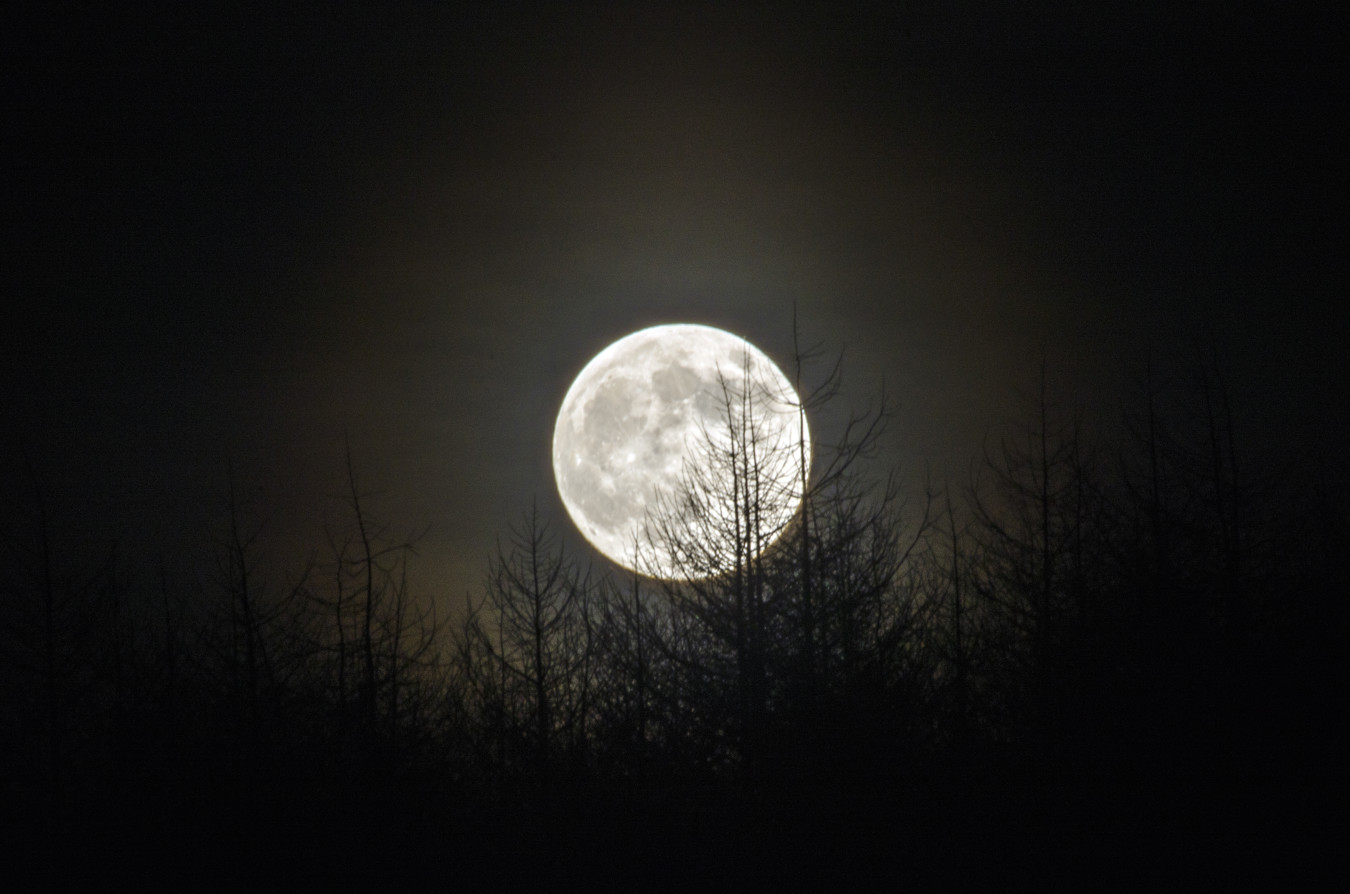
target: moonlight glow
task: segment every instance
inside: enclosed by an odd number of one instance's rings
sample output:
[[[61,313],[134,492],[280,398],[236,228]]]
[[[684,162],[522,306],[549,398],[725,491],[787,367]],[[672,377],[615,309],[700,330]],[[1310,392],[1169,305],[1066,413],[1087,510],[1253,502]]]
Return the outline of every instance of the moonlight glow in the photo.
[[[560,495],[575,524],[597,549],[624,567],[655,576],[671,578],[694,576],[673,554],[654,519],[677,505],[683,482],[698,474],[721,489],[717,476],[731,477],[715,457],[728,454],[730,422],[752,432],[761,460],[759,468],[775,498],[765,500],[762,530],[770,531],[770,541],[791,521],[801,501],[800,447],[805,444],[807,469],[810,461],[809,437],[794,388],[770,358],[744,339],[713,327],[674,323],[639,330],[610,345],[587,364],[568,391],[558,415],[553,442],[553,464]],[[681,537],[711,539],[706,527],[691,526],[681,532]],[[697,546],[715,553],[723,544],[707,542]]]

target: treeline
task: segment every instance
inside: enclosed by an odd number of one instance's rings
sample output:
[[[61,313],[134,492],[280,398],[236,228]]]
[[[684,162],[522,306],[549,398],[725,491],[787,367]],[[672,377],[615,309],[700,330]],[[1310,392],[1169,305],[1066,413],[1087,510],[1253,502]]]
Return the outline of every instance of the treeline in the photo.
[[[990,442],[970,481],[909,493],[884,468],[882,412],[854,416],[813,447],[770,443],[752,408],[774,395],[728,394],[726,427],[653,530],[691,580],[663,582],[566,553],[552,521],[532,508],[504,538],[466,615],[446,616],[406,584],[417,538],[399,538],[372,515],[349,458],[343,519],[283,586],[258,574],[258,535],[233,495],[209,565],[180,564],[135,577],[116,550],[84,567],[59,551],[40,491],[6,543],[0,687],[4,818],[38,840],[71,833],[186,836],[185,828],[273,842],[281,829],[338,847],[351,836],[477,830],[479,854],[508,854],[526,816],[541,839],[660,813],[670,825],[734,805],[770,816],[880,816],[912,832],[1103,818],[1144,826],[1180,816],[1202,822],[1299,816],[1339,776],[1335,717],[1345,693],[1345,505],[1336,476],[1294,449],[1260,457],[1244,450],[1231,395],[1214,368],[1163,387],[1147,373],[1126,412],[1108,426],[1056,411],[1042,390],[1020,428]],[[802,509],[784,530],[766,527],[774,504],[806,490]],[[818,414],[837,392],[834,373],[791,411]]]

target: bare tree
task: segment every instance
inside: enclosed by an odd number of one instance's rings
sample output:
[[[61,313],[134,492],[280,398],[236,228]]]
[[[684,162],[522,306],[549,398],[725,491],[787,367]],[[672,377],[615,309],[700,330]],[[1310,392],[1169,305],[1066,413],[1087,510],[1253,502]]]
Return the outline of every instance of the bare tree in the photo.
[[[471,607],[469,619],[462,629],[459,662],[478,692],[477,701],[491,712],[490,725],[499,767],[515,763],[520,748],[528,752],[533,773],[547,781],[564,757],[584,760],[593,684],[590,606],[592,584],[589,577],[560,546],[556,537],[533,506],[520,526],[511,530],[507,546],[500,545],[490,564],[483,601]]]
[[[231,757],[244,769],[267,744],[283,741],[290,736],[291,701],[309,670],[312,638],[305,595],[311,566],[307,561],[296,578],[280,586],[270,585],[262,569],[260,539],[262,524],[247,520],[247,506],[238,494],[232,468],[228,476],[228,499],[225,522],[216,549],[216,585],[221,599],[202,617],[202,652],[197,664],[206,675],[222,681],[227,716],[219,718],[232,732],[238,747]]]
[[[10,534],[0,593],[0,704],[6,709],[0,716],[0,743],[24,758],[25,769],[34,775],[22,784],[43,786],[54,805],[67,789],[76,753],[91,730],[101,677],[109,670],[109,657],[125,627],[110,631],[107,620],[122,621],[112,609],[123,595],[115,580],[116,546],[90,564],[75,561],[59,544],[46,491],[33,481],[31,531],[17,530]]]
[[[657,507],[648,525],[656,548],[676,558],[677,578],[661,584],[674,618],[657,645],[668,660],[684,668],[685,686],[701,695],[721,689],[735,695],[722,718],[708,718],[748,777],[754,779],[790,746],[784,728],[819,729],[827,704],[832,711],[850,682],[872,679],[875,703],[915,670],[913,641],[922,608],[905,584],[903,570],[929,530],[927,501],[910,524],[894,476],[877,483],[870,473],[884,429],[885,413],[878,409],[844,420],[835,439],[814,444],[769,419],[770,414],[792,413],[803,421],[838,395],[839,363],[835,363],[821,385],[798,397],[750,377],[748,361],[740,377],[720,376],[721,417],[703,433],[699,462],[688,466],[674,498]],[[798,350],[796,377],[801,390],[802,367],[816,355]]]
[[[439,671],[438,641],[441,628],[433,604],[415,599],[408,586],[407,567],[419,537],[391,538],[386,525],[369,515],[366,495],[359,486],[349,447],[345,463],[347,523],[327,527],[328,557],[323,578],[308,588],[311,605],[316,608],[319,649],[327,656],[328,676],[333,686],[339,738],[356,731],[369,749],[379,743],[390,763],[396,765],[406,744],[406,731],[413,729],[440,696],[435,682]]]

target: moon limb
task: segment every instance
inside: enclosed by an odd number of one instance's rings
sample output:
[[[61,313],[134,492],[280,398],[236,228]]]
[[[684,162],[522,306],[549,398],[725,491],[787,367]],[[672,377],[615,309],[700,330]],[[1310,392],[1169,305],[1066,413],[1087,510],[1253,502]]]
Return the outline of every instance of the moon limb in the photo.
[[[554,430],[553,459],[558,490],[571,517],[588,540],[610,559],[628,569],[665,577],[681,576],[674,557],[647,530],[652,512],[672,501],[691,463],[699,462],[699,450],[728,438],[723,385],[734,393],[752,386],[765,391],[751,396],[754,401],[781,401],[790,413],[767,406],[768,412],[756,417],[756,424],[772,428],[770,441],[796,449],[801,441],[809,442],[794,390],[777,365],[748,341],[717,328],[693,324],[667,324],[639,330],[607,346],[582,369],[563,400]],[[794,516],[801,497],[801,483],[791,469],[773,483],[788,496],[777,509],[779,531]],[[639,564],[639,545],[645,560]]]

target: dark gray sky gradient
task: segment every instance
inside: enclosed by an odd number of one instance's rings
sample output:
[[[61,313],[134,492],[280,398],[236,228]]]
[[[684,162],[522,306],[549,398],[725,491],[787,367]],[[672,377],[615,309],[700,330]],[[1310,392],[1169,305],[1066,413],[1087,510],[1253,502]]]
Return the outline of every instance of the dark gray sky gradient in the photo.
[[[264,539],[291,566],[318,543],[325,495],[341,492],[344,435],[377,510],[400,532],[428,526],[418,584],[456,599],[479,582],[492,541],[536,499],[567,528],[548,465],[553,418],[573,375],[614,338],[656,322],[695,321],[734,330],[785,363],[795,304],[806,339],[844,352],[848,406],[874,399],[883,380],[895,407],[894,460],[906,470],[962,475],[987,434],[1019,414],[1044,361],[1057,394],[1112,412],[1120,383],[1150,348],[1171,360],[1212,330],[1251,399],[1253,427],[1337,439],[1345,434],[1345,283],[1344,157],[1337,22],[1280,9],[1181,13],[1122,3],[1059,11],[1049,4],[924,3],[653,8],[604,4],[546,11],[519,5],[474,15],[414,4],[365,13],[247,14],[211,11],[61,16],[11,32],[5,93],[7,330],[4,356],[6,498],[24,501],[23,454],[73,525],[112,531],[143,553],[202,536],[221,518],[229,462],[267,520]]]

